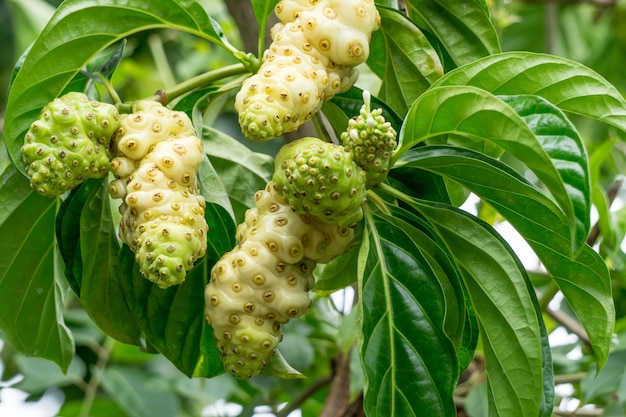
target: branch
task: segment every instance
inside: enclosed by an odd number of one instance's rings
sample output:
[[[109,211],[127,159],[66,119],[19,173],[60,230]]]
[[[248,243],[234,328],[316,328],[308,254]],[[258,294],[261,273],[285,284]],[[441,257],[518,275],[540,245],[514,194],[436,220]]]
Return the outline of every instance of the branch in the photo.
[[[79,417],[87,417],[91,415],[91,409],[95,400],[97,391],[102,379],[103,374],[108,363],[109,357],[116,342],[113,338],[107,336],[103,343],[99,348],[97,354],[97,361],[95,367],[92,371],[92,375],[85,389],[85,393]]]
[[[556,407],[553,411],[553,416],[574,417],[581,417],[602,416],[605,410],[600,408],[590,409],[578,409],[572,412],[569,411],[559,410]]]
[[[580,323],[566,314],[560,310],[554,310],[548,307],[547,307],[545,311],[552,318],[569,331],[573,333],[579,337],[581,341],[588,345],[592,345],[591,344],[589,337],[587,333]]]
[[[332,371],[332,381],[320,417],[339,417],[344,416],[349,407],[350,393],[350,351],[344,352],[339,349],[332,361],[333,370]]]
[[[290,403],[281,409],[276,413],[276,417],[287,417],[291,412],[295,410],[318,391],[327,385],[332,381],[332,375],[327,375],[315,381],[310,385],[297,397]]]

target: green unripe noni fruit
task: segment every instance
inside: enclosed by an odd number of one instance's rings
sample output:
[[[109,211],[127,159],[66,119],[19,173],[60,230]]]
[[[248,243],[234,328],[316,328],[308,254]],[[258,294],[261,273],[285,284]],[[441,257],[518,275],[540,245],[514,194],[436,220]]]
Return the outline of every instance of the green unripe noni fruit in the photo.
[[[360,115],[350,120],[347,130],[340,135],[345,148],[351,155],[353,159],[366,173],[368,187],[377,185],[386,178],[390,165],[392,155],[397,145],[396,132],[391,125],[382,115],[382,108],[371,110],[371,95],[366,90],[363,94],[364,104],[360,111]]]
[[[109,147],[112,136],[118,128],[120,117],[114,105],[90,100],[84,93],[70,92],[46,105],[42,110],[39,118],[32,123],[27,133],[21,150],[26,171],[30,178],[32,188],[41,194],[50,197],[55,197],[77,186],[87,179],[104,177],[109,171]]]
[[[277,155],[273,180],[279,193],[297,212],[311,214],[325,223],[349,227],[355,225],[363,216],[362,207],[366,200],[365,173],[352,159],[349,153],[341,146],[326,142],[317,138],[307,137],[292,142],[283,146]]]

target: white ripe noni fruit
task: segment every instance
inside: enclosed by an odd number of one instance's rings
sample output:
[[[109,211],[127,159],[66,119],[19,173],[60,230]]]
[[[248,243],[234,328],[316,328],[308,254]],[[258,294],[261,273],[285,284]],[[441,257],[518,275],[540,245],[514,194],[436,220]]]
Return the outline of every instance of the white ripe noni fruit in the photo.
[[[108,185],[111,196],[123,199],[120,209],[122,215],[119,232],[121,238],[135,254],[142,275],[162,288],[182,283],[186,276],[186,272],[192,269],[194,261],[202,257],[206,253],[208,226],[204,217],[206,204],[199,192],[197,173],[203,157],[202,142],[196,136],[191,121],[185,113],[170,110],[157,102],[139,102],[133,113],[122,115],[121,125],[115,138],[117,156],[111,161],[111,170],[117,178]]]
[[[250,140],[265,141],[287,132],[294,131],[312,117],[321,107],[323,103],[338,93],[348,90],[357,79],[358,73],[354,67],[364,62],[368,58],[371,33],[380,27],[380,17],[373,0],[281,0],[274,9],[280,21],[271,29],[272,43],[263,56],[262,64],[257,73],[245,80],[236,98],[235,106],[243,133]]]

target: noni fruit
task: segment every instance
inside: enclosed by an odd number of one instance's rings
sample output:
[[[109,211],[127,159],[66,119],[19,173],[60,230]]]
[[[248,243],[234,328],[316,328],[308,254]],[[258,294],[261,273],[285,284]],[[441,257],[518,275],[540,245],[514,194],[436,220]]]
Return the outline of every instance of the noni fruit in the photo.
[[[355,66],[364,62],[368,58],[371,33],[380,27],[380,17],[373,0],[309,0],[305,1],[283,0],[278,3],[275,10],[280,20],[271,30],[272,43],[264,54],[262,64],[257,73],[245,80],[236,98],[235,108],[239,114],[239,122],[245,136],[250,140],[264,141],[290,131],[294,131],[313,116],[321,107],[324,102],[336,94],[348,90],[359,76]]]
[[[363,216],[362,207],[366,200],[365,173],[352,159],[350,155],[342,146],[329,143],[315,137],[308,137],[294,141],[283,146],[277,155],[273,180],[279,193],[297,212],[311,214],[325,223],[348,227],[354,226]]]
[[[48,103],[42,110],[38,119],[32,123],[25,136],[24,144],[21,149],[26,171],[31,180],[31,187],[41,194],[50,197],[55,197],[77,186],[89,178],[100,178],[106,176],[109,171],[109,147],[112,136],[118,130],[120,115],[114,105],[90,100],[84,93],[70,92]]]
[[[345,148],[351,155],[353,160],[366,172],[367,186],[371,187],[377,185],[385,179],[389,170],[392,156],[397,145],[396,132],[389,122],[383,117],[381,108],[371,110],[371,95],[366,90],[363,94],[364,104],[361,109],[359,116],[349,120],[349,125],[346,131],[340,135]]]
[[[120,128],[114,139],[118,155],[111,161],[111,170],[117,178],[108,185],[111,196],[123,199],[120,209],[122,216],[119,229],[120,237],[135,253],[142,275],[162,288],[184,282],[187,271],[192,269],[194,262],[206,253],[208,226],[204,216],[206,204],[199,192],[197,173],[203,157],[202,142],[196,136],[191,122],[185,113],[170,110],[156,102],[140,102],[132,114],[122,115]]]
[[[244,221],[237,228],[237,246],[223,256],[212,268],[210,281],[205,290],[206,319],[213,329],[225,368],[237,378],[247,379],[261,372],[269,361],[282,337],[282,327],[288,320],[305,314],[311,303],[308,293],[314,286],[313,270],[318,262],[327,262],[347,251],[352,244],[353,230],[320,223],[311,216],[295,212],[278,194],[271,181],[265,189],[255,193],[255,206],[246,212]]]

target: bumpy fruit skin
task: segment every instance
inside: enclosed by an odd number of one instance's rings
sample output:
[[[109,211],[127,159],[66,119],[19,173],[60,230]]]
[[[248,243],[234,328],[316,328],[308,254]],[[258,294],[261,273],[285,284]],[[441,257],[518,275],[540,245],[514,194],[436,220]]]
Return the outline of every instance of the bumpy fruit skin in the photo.
[[[115,139],[117,155],[111,162],[111,170],[117,178],[108,185],[111,197],[124,199],[120,207],[121,219],[119,231],[120,237],[134,251],[142,275],[162,288],[182,283],[186,276],[186,272],[192,269],[194,261],[202,257],[206,253],[208,226],[204,217],[206,204],[199,192],[197,172],[203,157],[202,142],[196,137],[191,121],[184,113],[170,110],[156,102],[140,102],[133,113],[121,116],[121,124]]]
[[[255,206],[246,212],[244,221],[238,226],[237,233],[238,244],[233,250],[225,254],[212,268],[210,281],[205,290],[206,319],[213,329],[225,368],[228,372],[241,379],[247,379],[260,373],[268,363],[282,337],[282,326],[291,319],[305,314],[311,303],[308,293],[314,286],[313,271],[317,262],[327,262],[349,249],[353,239],[353,230],[324,224],[320,229],[310,216],[297,214],[275,191],[274,185],[270,182],[265,189],[255,193]]]
[[[77,186],[89,178],[100,178],[106,176],[109,171],[109,147],[111,138],[119,126],[120,116],[114,105],[90,100],[84,93],[70,92],[46,105],[42,110],[38,119],[32,123],[27,133],[21,150],[27,173],[31,180],[31,187],[39,193],[48,197],[55,197]]]
[[[307,137],[292,142],[282,147],[276,157],[276,166],[273,178],[279,193],[297,212],[311,214],[327,224],[337,224],[344,227],[352,227],[364,217],[362,207],[366,200],[365,173],[352,159],[349,153],[341,146],[326,142],[317,138]]]
[[[372,0],[283,0],[277,4],[275,11],[280,20],[271,30],[272,43],[264,55],[262,64],[257,73],[245,80],[236,98],[235,108],[239,114],[239,122],[245,137],[256,141],[265,141],[287,132],[294,131],[313,116],[327,100],[351,87],[358,77],[358,72],[354,67],[368,59],[370,34],[380,27],[380,17]]]
[[[371,95],[366,91],[363,95],[365,102],[360,111],[359,116],[349,120],[349,125],[347,129],[341,136],[345,149],[350,153],[353,160],[366,172],[367,186],[372,187],[385,180],[390,166],[391,158],[397,145],[397,134],[391,125],[382,115],[382,108],[370,110],[371,102]]]

